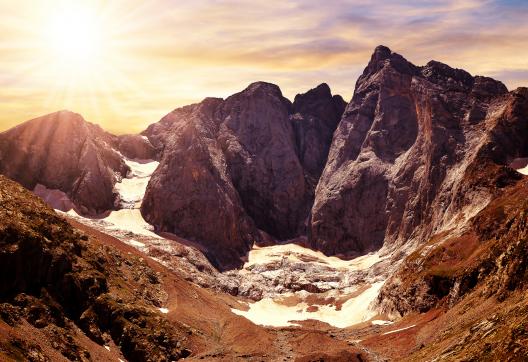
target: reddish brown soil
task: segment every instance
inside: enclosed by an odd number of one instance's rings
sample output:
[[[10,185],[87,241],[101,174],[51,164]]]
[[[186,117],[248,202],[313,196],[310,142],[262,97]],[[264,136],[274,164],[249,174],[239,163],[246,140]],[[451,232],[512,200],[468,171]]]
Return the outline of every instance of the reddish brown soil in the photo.
[[[361,354],[360,350],[337,338],[328,337],[324,323],[316,323],[317,328],[306,327],[279,329],[257,326],[248,320],[231,312],[231,307],[242,309],[246,306],[232,296],[201,288],[181,279],[168,269],[138,250],[113,237],[70,219],[71,224],[93,238],[94,242],[113,246],[124,254],[140,257],[155,271],[160,272],[163,288],[169,295],[165,306],[170,312],[166,315],[169,320],[191,326],[192,333],[189,337],[192,355],[185,360],[231,361],[235,360],[252,361],[280,361],[284,360],[309,361],[351,361],[359,360],[355,357]],[[328,300],[313,300],[314,304],[325,304]],[[318,330],[322,324],[324,329]],[[363,360],[367,359],[363,354]]]

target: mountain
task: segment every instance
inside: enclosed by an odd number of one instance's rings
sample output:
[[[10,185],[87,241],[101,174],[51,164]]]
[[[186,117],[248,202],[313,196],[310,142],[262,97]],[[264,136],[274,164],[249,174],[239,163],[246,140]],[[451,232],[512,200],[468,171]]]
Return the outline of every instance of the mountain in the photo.
[[[68,111],[61,111],[31,120],[0,134],[0,173],[19,182],[27,188],[33,190],[56,208],[63,210],[74,208],[83,215],[96,216],[117,208],[119,204],[119,195],[114,189],[115,184],[125,178],[130,170],[123,157],[134,159],[154,159],[157,155],[156,150],[145,136],[137,135],[127,135],[115,136],[106,132],[100,126],[87,122],[81,115]]]
[[[117,195],[113,190],[114,185],[120,177],[125,177],[129,169],[120,156],[112,147],[113,137],[98,126],[87,122],[78,114],[67,111],[61,111],[28,121],[14,128],[0,134],[0,173],[19,182],[31,191],[39,184],[48,189],[61,191],[65,193],[81,213],[95,215],[115,208],[118,201]]]
[[[241,265],[241,257],[245,255],[254,243],[270,243],[273,239],[286,240],[302,235],[313,199],[314,188],[325,161],[333,132],[344,108],[344,103],[340,97],[332,96],[327,85],[322,85],[302,95],[297,96],[293,105],[283,96],[279,88],[272,84],[259,82],[226,99],[207,99],[200,103],[175,110],[142,133],[162,152],[160,166],[153,175],[146,192],[142,208],[143,217],[159,230],[171,232],[195,241],[202,246],[211,260],[219,267],[225,269]]]
[[[417,67],[385,47],[378,47],[357,83],[355,92],[334,135],[327,163],[318,185],[311,220],[311,246],[328,254],[358,255],[390,245],[394,250],[405,245],[415,245],[437,233],[459,227],[485,207],[508,184],[515,182],[521,176],[508,166],[515,158],[526,157],[528,135],[523,90],[509,93],[503,84],[490,78],[472,75],[433,60],[423,67]],[[484,176],[483,168],[496,170],[492,180]]]

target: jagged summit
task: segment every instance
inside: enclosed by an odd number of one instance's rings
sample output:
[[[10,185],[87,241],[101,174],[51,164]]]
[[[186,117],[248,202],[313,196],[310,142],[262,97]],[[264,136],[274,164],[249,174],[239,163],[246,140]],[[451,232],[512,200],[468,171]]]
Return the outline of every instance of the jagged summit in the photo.
[[[383,68],[388,66],[392,69],[400,73],[423,77],[429,81],[450,90],[467,92],[473,90],[473,94],[477,96],[488,97],[506,93],[508,92],[506,86],[501,82],[488,77],[478,76],[473,76],[468,72],[462,69],[454,68],[444,63],[434,60],[429,61],[425,66],[416,66],[399,54],[392,51],[386,46],[381,45],[376,47],[367,66],[364,71],[362,76],[358,79],[358,85],[364,83],[364,79],[375,75]]]
[[[252,92],[261,91],[275,93],[282,95],[282,91],[281,91],[279,86],[275,84],[267,82],[262,81],[258,81],[250,84],[243,92]]]
[[[471,204],[478,199],[460,201],[453,195],[454,187],[464,187],[458,181],[464,172],[469,172],[465,157],[476,152],[483,160],[497,157],[483,151],[494,147],[488,144],[491,132],[498,132],[497,144],[504,145],[504,138],[508,137],[517,144],[518,137],[506,129],[498,128],[493,131],[489,127],[500,126],[500,113],[507,110],[513,99],[501,97],[508,92],[502,83],[486,77],[473,77],[467,72],[433,61],[422,67],[417,67],[386,47],[378,47],[357,83],[353,98],[335,134],[325,169],[318,186],[312,216],[312,228],[313,246],[329,254],[346,253],[352,250],[362,253],[393,243],[403,243],[410,238],[424,238],[448,224],[465,207],[479,207]],[[448,206],[437,206],[442,213],[435,212],[437,203]],[[481,128],[474,128],[474,124],[480,124]],[[507,111],[505,117],[513,117]],[[501,145],[501,150],[510,153]]]

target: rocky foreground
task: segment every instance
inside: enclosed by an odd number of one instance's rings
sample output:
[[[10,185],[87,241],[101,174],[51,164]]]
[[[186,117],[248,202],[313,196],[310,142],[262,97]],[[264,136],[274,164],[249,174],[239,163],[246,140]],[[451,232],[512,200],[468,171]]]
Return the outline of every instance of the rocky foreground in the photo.
[[[84,225],[72,222],[73,226],[21,186],[0,176],[0,267],[1,271],[0,308],[0,359],[8,361],[26,360],[31,361],[172,361],[184,358],[188,360],[281,360],[285,355],[300,361],[326,356],[360,361],[361,351],[348,346],[346,342],[335,340],[316,330],[300,330],[285,332],[256,326],[244,318],[231,313],[231,308],[243,308],[242,304],[227,294],[212,292],[184,281],[179,275],[117,239]],[[326,346],[324,353],[303,341],[304,337]]]

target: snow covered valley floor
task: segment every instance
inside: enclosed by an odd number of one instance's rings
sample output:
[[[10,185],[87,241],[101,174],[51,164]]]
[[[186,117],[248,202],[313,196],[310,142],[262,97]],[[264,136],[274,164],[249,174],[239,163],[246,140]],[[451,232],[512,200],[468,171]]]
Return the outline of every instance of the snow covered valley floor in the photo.
[[[386,277],[374,266],[386,260],[377,253],[373,253],[348,261],[328,256],[292,243],[263,247],[253,247],[248,256],[248,261],[241,270],[226,273],[239,281],[239,292],[252,300],[245,310],[231,309],[234,313],[243,316],[257,324],[278,327],[282,327],[296,325],[298,321],[311,320],[321,321],[335,327],[342,328],[370,320],[377,315],[373,304]]]

